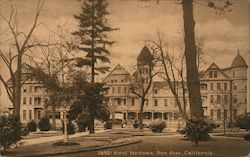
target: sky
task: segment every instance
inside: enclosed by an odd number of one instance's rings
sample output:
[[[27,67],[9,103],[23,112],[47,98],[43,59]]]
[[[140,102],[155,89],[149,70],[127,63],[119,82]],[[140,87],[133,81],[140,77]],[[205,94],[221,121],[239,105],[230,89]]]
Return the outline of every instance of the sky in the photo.
[[[138,0],[110,0],[108,10],[110,14],[108,17],[110,26],[120,29],[110,33],[110,38],[117,42],[110,48],[111,54],[111,68],[119,63],[125,67],[128,68],[136,64],[136,58],[145,44],[144,40],[154,39],[157,31],[164,33],[171,48],[176,49],[175,53],[182,53],[177,50],[183,41],[182,34],[183,30],[182,7],[177,0],[160,0],[158,4],[153,0],[145,2]],[[195,27],[196,37],[203,38],[205,42],[204,57],[208,67],[213,61],[220,67],[226,67],[230,66],[232,61],[238,50],[246,58],[249,47],[249,39],[250,35],[249,26],[249,0],[233,0],[232,12],[224,14],[216,14],[215,10],[200,4],[206,4],[207,0],[194,0],[194,16],[196,23]],[[39,19],[42,24],[35,30],[33,37],[42,40],[47,40],[49,32],[55,32],[58,25],[62,26],[70,32],[72,32],[78,29],[78,24],[73,16],[80,13],[81,0],[46,0],[44,7]],[[19,0],[15,2],[18,12],[18,21],[19,29],[26,32],[30,27],[34,18],[34,13],[37,0]],[[0,13],[5,16],[9,16],[9,9],[5,2],[8,0],[0,0]],[[0,18],[0,33],[6,29],[6,25]],[[6,36],[0,35],[0,41],[4,40]],[[218,3],[223,0],[217,0]]]

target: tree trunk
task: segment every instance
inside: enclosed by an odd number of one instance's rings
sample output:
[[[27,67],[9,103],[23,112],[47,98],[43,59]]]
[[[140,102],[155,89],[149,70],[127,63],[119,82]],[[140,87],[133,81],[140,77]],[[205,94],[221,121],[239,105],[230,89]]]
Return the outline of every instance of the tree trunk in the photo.
[[[52,130],[56,130],[56,121],[55,108],[54,103],[52,106]]]
[[[90,111],[89,127],[89,132],[90,134],[95,133],[94,122],[95,116],[94,115],[96,114],[92,113],[95,111],[91,110]]]
[[[186,69],[187,67],[187,83],[189,94],[190,109],[191,117],[196,118],[203,118],[203,111],[201,97],[200,88],[200,84],[198,76],[197,61],[196,62],[197,54],[197,53],[195,41],[195,36],[194,32],[195,22],[193,18],[193,0],[184,0],[182,1],[183,9],[184,29],[185,35],[184,39],[185,47]]]
[[[144,98],[141,98],[141,102],[139,115],[138,119],[139,117],[139,129],[142,130],[143,128],[143,111],[145,100]]]
[[[12,82],[13,84],[13,88],[15,88],[14,91],[14,100],[13,104],[14,110],[13,112],[14,116],[20,117],[20,113],[21,97],[21,89],[22,85],[21,83],[22,73],[21,68],[22,64],[22,60],[21,57],[23,56],[18,55],[17,63],[17,67],[16,74],[14,77],[15,77],[14,82]]]

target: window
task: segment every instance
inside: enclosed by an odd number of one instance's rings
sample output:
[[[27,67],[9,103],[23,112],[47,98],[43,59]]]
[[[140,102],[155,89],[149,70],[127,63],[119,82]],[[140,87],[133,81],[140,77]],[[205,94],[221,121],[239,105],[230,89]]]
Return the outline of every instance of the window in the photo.
[[[120,98],[117,100],[119,106],[120,104],[121,106],[121,99]]]
[[[124,105],[126,105],[126,99],[124,99]]]
[[[224,83],[224,90],[227,90],[227,83]]]
[[[237,95],[234,95],[233,98],[233,102],[236,103],[237,103]]]
[[[155,89],[154,92],[156,95],[158,93],[158,89]]]
[[[224,110],[224,118],[226,121],[227,117],[227,110]]]
[[[213,83],[210,83],[210,90],[213,90]]]
[[[168,106],[168,99],[164,99],[164,106]]]
[[[209,78],[212,78],[213,76],[213,71],[209,71]]]
[[[217,71],[209,71],[209,78],[217,78]]]
[[[220,104],[221,100],[221,96],[219,95],[217,95],[217,104]]]
[[[29,110],[29,120],[32,120],[32,110]]]
[[[41,110],[38,110],[37,113],[37,119],[40,119],[41,117]]]
[[[41,98],[35,98],[35,99],[34,102],[35,100],[35,105],[41,105]]]
[[[117,80],[114,80],[115,83],[117,83]]]
[[[121,79],[121,83],[125,82],[123,81],[125,80]]]
[[[23,97],[23,105],[26,105],[26,97]]]
[[[23,120],[26,120],[26,110],[23,110]]]
[[[205,84],[201,84],[200,88],[201,86],[201,90],[207,90],[207,85]]]
[[[115,92],[115,87],[112,87],[112,94],[116,93]]]
[[[226,105],[228,100],[228,99],[227,95],[224,95],[224,105]]]
[[[234,85],[233,89],[236,90],[237,90],[237,85]]]
[[[118,94],[121,94],[121,87],[118,87]]]
[[[114,83],[114,80],[111,80],[111,83]]]
[[[234,109],[233,112],[234,119],[238,118],[237,117],[237,109]]]
[[[145,68],[145,73],[148,74],[149,73],[148,68]]]
[[[36,87],[34,87],[34,91],[35,93],[38,92],[39,88],[38,86]]]
[[[217,90],[221,90],[221,88],[220,83],[217,83]]]
[[[214,71],[214,78],[217,78],[217,71]]]
[[[140,70],[140,74],[144,74],[144,68],[141,68]]]
[[[24,87],[23,92],[24,93],[28,92],[27,91]]]
[[[124,87],[124,94],[128,93],[127,92],[127,87]]]
[[[221,110],[219,108],[217,111],[217,120],[221,120]]]
[[[156,98],[154,101],[154,105],[157,106],[158,106],[158,100]]]
[[[29,86],[29,92],[32,92],[32,86]]]
[[[210,95],[210,103],[214,103],[214,100],[213,95]]]
[[[212,110],[210,110],[210,115],[211,119],[213,119],[214,111]]]
[[[133,98],[132,97],[131,102],[132,106],[136,105],[135,104],[135,99]]]
[[[29,105],[32,105],[32,97],[29,97]]]

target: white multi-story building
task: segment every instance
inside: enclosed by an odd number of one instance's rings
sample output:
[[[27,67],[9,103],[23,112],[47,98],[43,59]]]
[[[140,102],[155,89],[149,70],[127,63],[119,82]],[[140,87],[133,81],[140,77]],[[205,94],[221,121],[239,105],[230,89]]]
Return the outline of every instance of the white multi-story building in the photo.
[[[202,73],[200,77],[202,98],[203,102],[203,106],[206,116],[217,123],[222,125],[224,120],[227,125],[232,122],[240,115],[245,115],[247,112],[247,69],[248,67],[243,57],[238,52],[235,58],[234,58],[230,67],[222,69],[214,63],[212,63],[207,70]]]
[[[137,70],[131,75],[119,64],[108,74],[104,80],[104,82],[109,89],[106,95],[108,99],[108,103],[111,109],[111,112],[115,112],[117,114],[122,114],[122,120],[126,121],[128,124],[138,119],[140,110],[140,100],[137,95],[131,93],[131,87],[134,82],[139,80],[143,81],[143,86],[146,87],[149,82],[149,78],[148,78],[150,71],[149,67],[144,59],[150,58],[151,54],[148,48],[145,46],[141,51],[137,58]],[[145,124],[146,123],[153,120],[158,119],[164,120],[171,124],[177,124],[179,117],[179,113],[178,109],[175,104],[175,99],[172,94],[166,81],[153,81],[151,85],[150,89],[147,95],[143,111],[143,116]]]
[[[48,95],[45,88],[44,89],[43,84],[33,77],[31,68],[33,68],[33,67],[25,63],[23,64],[22,65],[22,75],[21,82],[22,80],[21,95],[20,116],[20,120],[24,123],[26,123],[32,120],[38,122],[42,116],[44,116],[46,111],[47,112],[49,110],[49,106],[46,106],[46,102],[48,99]],[[59,119],[62,117],[63,113],[58,107],[56,113],[56,118]],[[8,100],[7,104],[10,111],[14,110],[13,109],[13,106],[10,100]],[[11,81],[9,79],[8,83],[11,85]]]

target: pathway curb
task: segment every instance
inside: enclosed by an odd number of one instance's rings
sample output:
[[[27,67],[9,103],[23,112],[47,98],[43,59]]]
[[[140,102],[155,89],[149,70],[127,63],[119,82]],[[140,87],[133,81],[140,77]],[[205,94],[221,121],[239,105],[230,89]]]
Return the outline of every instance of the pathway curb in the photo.
[[[83,148],[78,150],[65,152],[48,153],[44,154],[38,154],[24,155],[16,156],[19,157],[37,157],[52,156],[63,155],[67,154],[78,153],[90,151],[105,149],[109,148],[113,148],[127,145],[134,144],[141,142],[143,140],[137,139],[135,140],[122,143],[113,144],[109,144],[101,146],[87,148]]]

